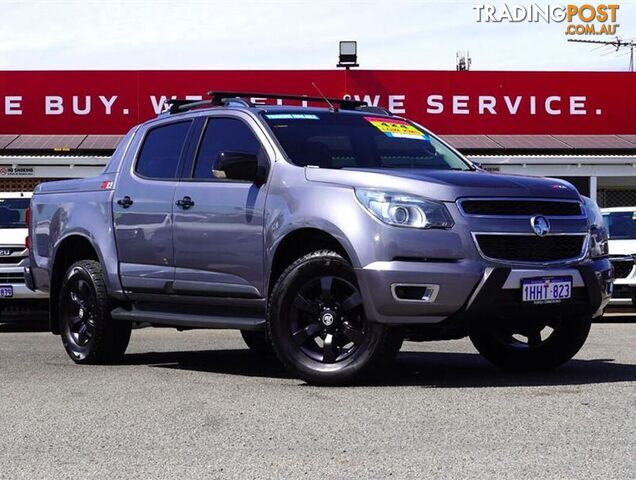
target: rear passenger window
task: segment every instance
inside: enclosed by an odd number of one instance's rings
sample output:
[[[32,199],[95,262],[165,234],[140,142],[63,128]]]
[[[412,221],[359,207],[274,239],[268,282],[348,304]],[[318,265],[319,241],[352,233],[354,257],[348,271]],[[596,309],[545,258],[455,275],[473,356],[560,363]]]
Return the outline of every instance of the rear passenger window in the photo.
[[[138,158],[135,171],[141,176],[148,178],[159,179],[173,179],[177,177],[177,170],[181,154],[191,122],[187,121],[171,124],[155,128],[151,130],[147,134]]]
[[[212,118],[208,121],[196,161],[193,177],[199,179],[215,179],[213,171],[220,154],[231,152],[252,154],[258,156],[261,154],[261,144],[250,128],[241,120],[229,118]]]

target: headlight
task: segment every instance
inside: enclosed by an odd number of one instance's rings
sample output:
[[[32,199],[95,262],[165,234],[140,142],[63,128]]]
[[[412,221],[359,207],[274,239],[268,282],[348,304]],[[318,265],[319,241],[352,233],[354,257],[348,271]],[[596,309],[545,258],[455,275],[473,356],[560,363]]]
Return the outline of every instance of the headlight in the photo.
[[[590,237],[589,248],[591,259],[607,257],[609,253],[608,238],[605,228],[600,228],[596,226],[592,226],[590,229]]]
[[[355,189],[356,196],[360,203],[374,216],[386,224],[397,226],[427,229],[434,228],[450,229],[454,224],[449,212],[442,203],[415,196],[399,193],[365,189]]]

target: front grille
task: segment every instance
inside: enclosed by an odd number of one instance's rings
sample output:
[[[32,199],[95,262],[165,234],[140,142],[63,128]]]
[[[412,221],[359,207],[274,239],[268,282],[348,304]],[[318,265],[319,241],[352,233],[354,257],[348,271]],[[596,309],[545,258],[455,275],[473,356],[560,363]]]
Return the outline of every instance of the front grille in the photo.
[[[532,235],[505,235],[476,234],[475,237],[480,250],[484,256],[491,259],[525,263],[530,262],[553,262],[577,258],[582,255],[585,242],[585,235],[550,235],[543,237]]]
[[[510,200],[490,199],[482,199],[478,200],[465,200],[461,201],[461,206],[464,212],[469,215],[510,216],[531,216],[535,215],[554,216],[578,216],[582,215],[581,203],[574,201],[527,200],[519,199]]]
[[[25,258],[25,256],[20,255],[25,251],[25,247],[6,247],[0,246],[0,264],[17,264]]]
[[[632,270],[634,265],[634,261],[632,257],[611,257],[610,260],[614,269],[615,278],[619,279],[628,277]]]
[[[5,283],[21,283],[19,284],[25,283],[24,274],[23,272],[12,272],[8,273],[0,272],[0,284]]]
[[[17,264],[21,262],[27,256],[11,256],[7,257],[0,257],[0,264]]]

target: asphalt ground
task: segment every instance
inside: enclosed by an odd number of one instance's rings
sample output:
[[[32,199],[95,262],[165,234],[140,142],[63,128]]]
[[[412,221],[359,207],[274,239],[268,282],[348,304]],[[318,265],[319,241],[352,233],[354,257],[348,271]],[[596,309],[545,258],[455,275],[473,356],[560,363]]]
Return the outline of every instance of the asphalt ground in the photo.
[[[0,326],[0,479],[74,478],[127,479],[279,478],[354,479],[378,478],[636,479],[636,315],[616,311],[593,326],[589,340],[575,360],[550,373],[520,375],[501,372],[484,361],[467,341],[407,343],[390,373],[370,385],[338,388],[312,387],[287,375],[275,360],[260,358],[246,349],[237,331],[135,330],[123,364],[110,366],[76,366],[66,357],[59,338],[46,332],[44,323],[29,320]]]

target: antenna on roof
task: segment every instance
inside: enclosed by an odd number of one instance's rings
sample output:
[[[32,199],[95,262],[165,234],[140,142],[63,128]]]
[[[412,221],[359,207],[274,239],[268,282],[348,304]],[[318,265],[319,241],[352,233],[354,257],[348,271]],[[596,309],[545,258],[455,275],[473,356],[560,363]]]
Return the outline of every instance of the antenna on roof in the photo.
[[[329,106],[331,111],[335,111],[335,109],[333,105],[330,101],[322,92],[314,82],[312,82],[312,84],[319,94]]]
[[[636,42],[633,39],[625,41],[617,36],[615,40],[596,40],[574,39],[568,39],[568,42],[573,42],[593,44],[598,44],[602,46],[611,46],[617,53],[621,48],[625,48],[629,50],[630,60],[628,70],[633,73],[634,69],[634,50],[636,46]],[[609,51],[608,54],[613,52]]]

